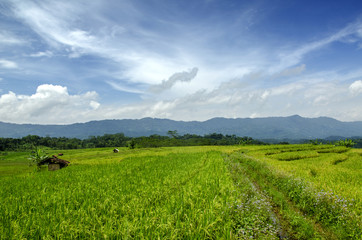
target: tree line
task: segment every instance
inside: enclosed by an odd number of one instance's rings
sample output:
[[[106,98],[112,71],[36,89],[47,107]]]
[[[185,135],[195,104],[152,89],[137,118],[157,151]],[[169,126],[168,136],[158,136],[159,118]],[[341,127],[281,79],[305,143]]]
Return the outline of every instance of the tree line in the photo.
[[[217,133],[208,134],[203,136],[192,134],[179,135],[176,131],[169,131],[167,136],[154,135],[139,137],[126,137],[123,133],[111,134],[106,134],[102,136],[91,136],[86,139],[71,138],[63,137],[42,137],[35,135],[30,135],[20,138],[0,138],[0,151],[7,151],[28,150],[34,148],[34,146],[41,146],[56,149],[76,149],[89,148],[112,147],[125,147],[134,148],[155,147],[178,146],[192,146],[215,145],[233,145],[237,144],[248,145],[256,145],[265,144],[264,142],[248,137],[239,137],[235,135],[225,135]]]
[[[0,151],[13,151],[30,150],[37,146],[41,146],[56,149],[80,149],[89,148],[112,147],[121,147],[138,148],[159,147],[182,146],[195,146],[218,145],[261,145],[270,144],[259,140],[254,139],[250,137],[239,137],[235,135],[225,135],[218,133],[207,134],[203,136],[192,134],[179,135],[176,130],[174,131],[168,131],[166,136],[154,134],[154,135],[139,137],[126,137],[123,133],[111,134],[106,134],[102,136],[91,136],[85,139],[61,137],[42,137],[35,135],[30,135],[20,138],[0,138]],[[301,143],[324,144],[334,144],[341,145],[341,141],[344,145],[350,143],[346,140],[333,142],[319,139],[320,140],[301,140]],[[362,139],[358,138],[353,138],[353,147],[358,148],[362,148]],[[288,144],[288,142],[279,142],[283,144]]]

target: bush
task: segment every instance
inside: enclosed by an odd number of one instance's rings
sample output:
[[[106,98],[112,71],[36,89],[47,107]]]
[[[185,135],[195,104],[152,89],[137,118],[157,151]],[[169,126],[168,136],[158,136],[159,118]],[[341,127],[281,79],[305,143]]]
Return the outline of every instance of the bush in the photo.
[[[344,140],[340,140],[336,142],[335,141],[335,145],[340,146],[344,146],[348,148],[352,147],[357,143],[353,142],[354,141],[350,139],[346,139]]]
[[[28,159],[29,159],[30,163],[28,164],[31,166],[35,164],[37,166],[37,170],[40,170],[41,164],[42,161],[48,159],[49,157],[43,150],[37,147],[34,147],[34,148],[30,155]]]

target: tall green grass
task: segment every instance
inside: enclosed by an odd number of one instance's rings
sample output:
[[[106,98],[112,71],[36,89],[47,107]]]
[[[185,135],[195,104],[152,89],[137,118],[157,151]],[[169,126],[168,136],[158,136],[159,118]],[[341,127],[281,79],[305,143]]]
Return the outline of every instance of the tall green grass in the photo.
[[[29,160],[26,158],[30,155],[29,154],[24,152],[0,152],[0,177],[7,176],[11,176],[21,174],[25,174],[33,171],[33,168],[29,168]]]
[[[362,200],[362,161],[361,150],[357,149],[350,149],[342,146],[324,145],[317,145],[306,144],[302,145],[287,145],[283,150],[283,146],[276,146],[284,152],[270,155],[270,152],[275,151],[273,146],[258,148],[259,147],[250,148],[248,154],[270,165],[277,170],[285,174],[300,178],[312,183],[315,188],[321,191],[331,191],[346,199],[352,200],[361,204]],[[298,153],[301,156],[298,158]]]
[[[275,150],[273,146],[249,148],[242,153],[236,153],[232,155],[244,170],[244,174],[257,183],[272,199],[273,204],[288,223],[286,227],[291,229],[291,233],[299,239],[309,239],[315,237],[329,239],[357,239],[361,238],[361,162],[360,154],[355,151],[332,146],[323,146],[323,152],[317,154],[313,157],[304,157],[320,150],[321,146],[303,145],[294,145],[296,146],[279,147]],[[298,151],[300,158],[293,158]],[[289,156],[294,156],[288,161],[284,160]],[[286,157],[280,160],[280,154]],[[344,161],[336,164],[339,159]]]
[[[81,238],[89,239],[118,238],[177,239],[181,238],[196,239],[204,238],[229,239],[234,235],[234,229],[230,205],[235,201],[237,196],[233,183],[225,166],[220,151],[198,150],[179,152],[173,152],[169,150],[160,150],[159,153],[146,150],[142,152],[128,152],[128,156],[117,155],[94,151],[84,159],[76,160],[76,154],[71,157],[76,164],[52,173],[47,171],[21,176],[3,178],[1,182],[0,195],[0,233],[2,239],[35,239],[42,238],[46,239]],[[108,164],[80,164],[88,157],[91,163],[97,155],[100,161],[108,161]]]
[[[110,148],[94,149],[66,150],[62,158],[71,162],[69,167],[53,172],[44,171],[34,172],[27,162],[28,153],[5,153],[0,156],[0,239],[184,239],[276,239],[280,238],[303,239],[357,239],[361,237],[361,204],[362,200],[361,183],[362,177],[361,164],[362,151],[329,145],[300,145],[201,147],[179,147],[130,150],[122,147],[116,155]],[[48,150],[50,155],[57,153]]]

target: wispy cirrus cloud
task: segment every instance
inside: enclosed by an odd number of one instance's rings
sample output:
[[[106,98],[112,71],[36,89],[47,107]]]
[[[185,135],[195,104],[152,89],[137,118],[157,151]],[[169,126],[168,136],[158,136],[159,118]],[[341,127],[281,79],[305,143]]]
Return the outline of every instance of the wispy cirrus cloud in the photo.
[[[273,66],[272,70],[273,68],[280,72],[280,69],[284,69],[300,63],[307,54],[314,52],[327,46],[335,42],[343,41],[349,37],[354,37],[355,40],[349,43],[362,43],[362,37],[360,34],[362,27],[362,22],[358,20],[349,24],[345,27],[329,35],[318,40],[307,43],[288,51],[283,51],[277,55],[280,61],[280,62],[277,66]]]
[[[3,44],[4,46],[13,45],[20,45],[25,44],[25,41],[21,39],[22,38],[16,36],[10,32],[8,31],[0,31],[0,48]]]
[[[355,66],[360,58],[356,52],[361,41],[362,24],[360,20],[344,22],[334,25],[329,21],[321,23],[314,35],[304,36],[301,31],[311,26],[298,26],[298,20],[293,18],[293,26],[286,31],[279,26],[282,21],[287,27],[289,19],[284,17],[292,13],[275,14],[276,19],[270,19],[273,11],[279,12],[283,3],[273,4],[263,1],[182,1],[176,2],[152,0],[148,1],[129,0],[121,1],[82,1],[5,1],[3,5],[10,25],[0,32],[0,50],[3,54],[0,61],[3,93],[11,91],[18,100],[22,90],[16,80],[27,84],[25,96],[32,96],[30,89],[47,84],[66,87],[77,96],[86,97],[79,93],[97,91],[98,99],[91,97],[81,107],[68,105],[78,111],[77,119],[161,117],[166,117],[183,120],[204,120],[216,116],[239,117],[300,114],[306,116],[328,115],[334,117],[343,116],[342,112],[354,112],[352,107],[341,107],[341,103],[360,100],[359,80],[362,74]],[[354,106],[355,112],[349,116],[357,119],[358,106]],[[351,59],[340,56],[351,50]],[[63,93],[63,99],[70,99],[73,94]],[[341,60],[347,62],[345,69],[340,66]],[[29,120],[40,121],[29,114]],[[5,88],[6,84],[17,89]],[[15,31],[11,26],[20,26]]]
[[[125,79],[129,82],[151,84],[159,84],[164,79],[181,70],[200,65],[210,69],[214,68],[212,61],[222,63],[222,61],[211,60],[215,53],[206,47],[215,45],[223,35],[218,29],[227,25],[209,27],[210,32],[205,31],[206,22],[198,25],[186,23],[182,24],[171,21],[167,22],[153,15],[153,23],[147,18],[152,14],[144,9],[140,11],[133,2],[120,3],[126,5],[126,10],[120,9],[126,16],[132,14],[132,18],[119,18],[126,21],[115,22],[104,16],[97,9],[100,2],[95,1],[90,4],[83,2],[70,3],[60,2],[45,2],[38,4],[30,2],[17,2],[12,5],[13,12],[50,45],[57,48],[64,48],[69,52],[68,57],[75,58],[85,55],[95,55],[123,65],[122,72],[118,72],[117,79]],[[239,22],[247,21],[249,25],[252,16],[247,8]],[[90,23],[85,29],[82,18],[95,23],[93,28]],[[103,23],[111,27],[98,27]],[[143,23],[151,22],[151,28]],[[94,16],[89,16],[87,12],[92,12]],[[243,56],[247,55],[244,50]]]
[[[29,56],[32,57],[51,57],[53,56],[53,52],[52,52],[48,50],[47,51],[43,51],[35,53],[30,54]]]
[[[9,60],[4,59],[0,59],[0,68],[9,69],[14,69],[18,68],[18,67],[17,63]]]

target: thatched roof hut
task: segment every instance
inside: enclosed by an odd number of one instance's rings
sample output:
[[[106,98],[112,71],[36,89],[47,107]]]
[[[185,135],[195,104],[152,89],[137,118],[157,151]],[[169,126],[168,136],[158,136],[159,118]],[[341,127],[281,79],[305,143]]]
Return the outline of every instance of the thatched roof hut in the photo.
[[[57,170],[68,166],[70,162],[62,159],[60,159],[54,155],[53,156],[46,159],[45,159],[38,164],[41,165],[48,165],[48,170]]]

